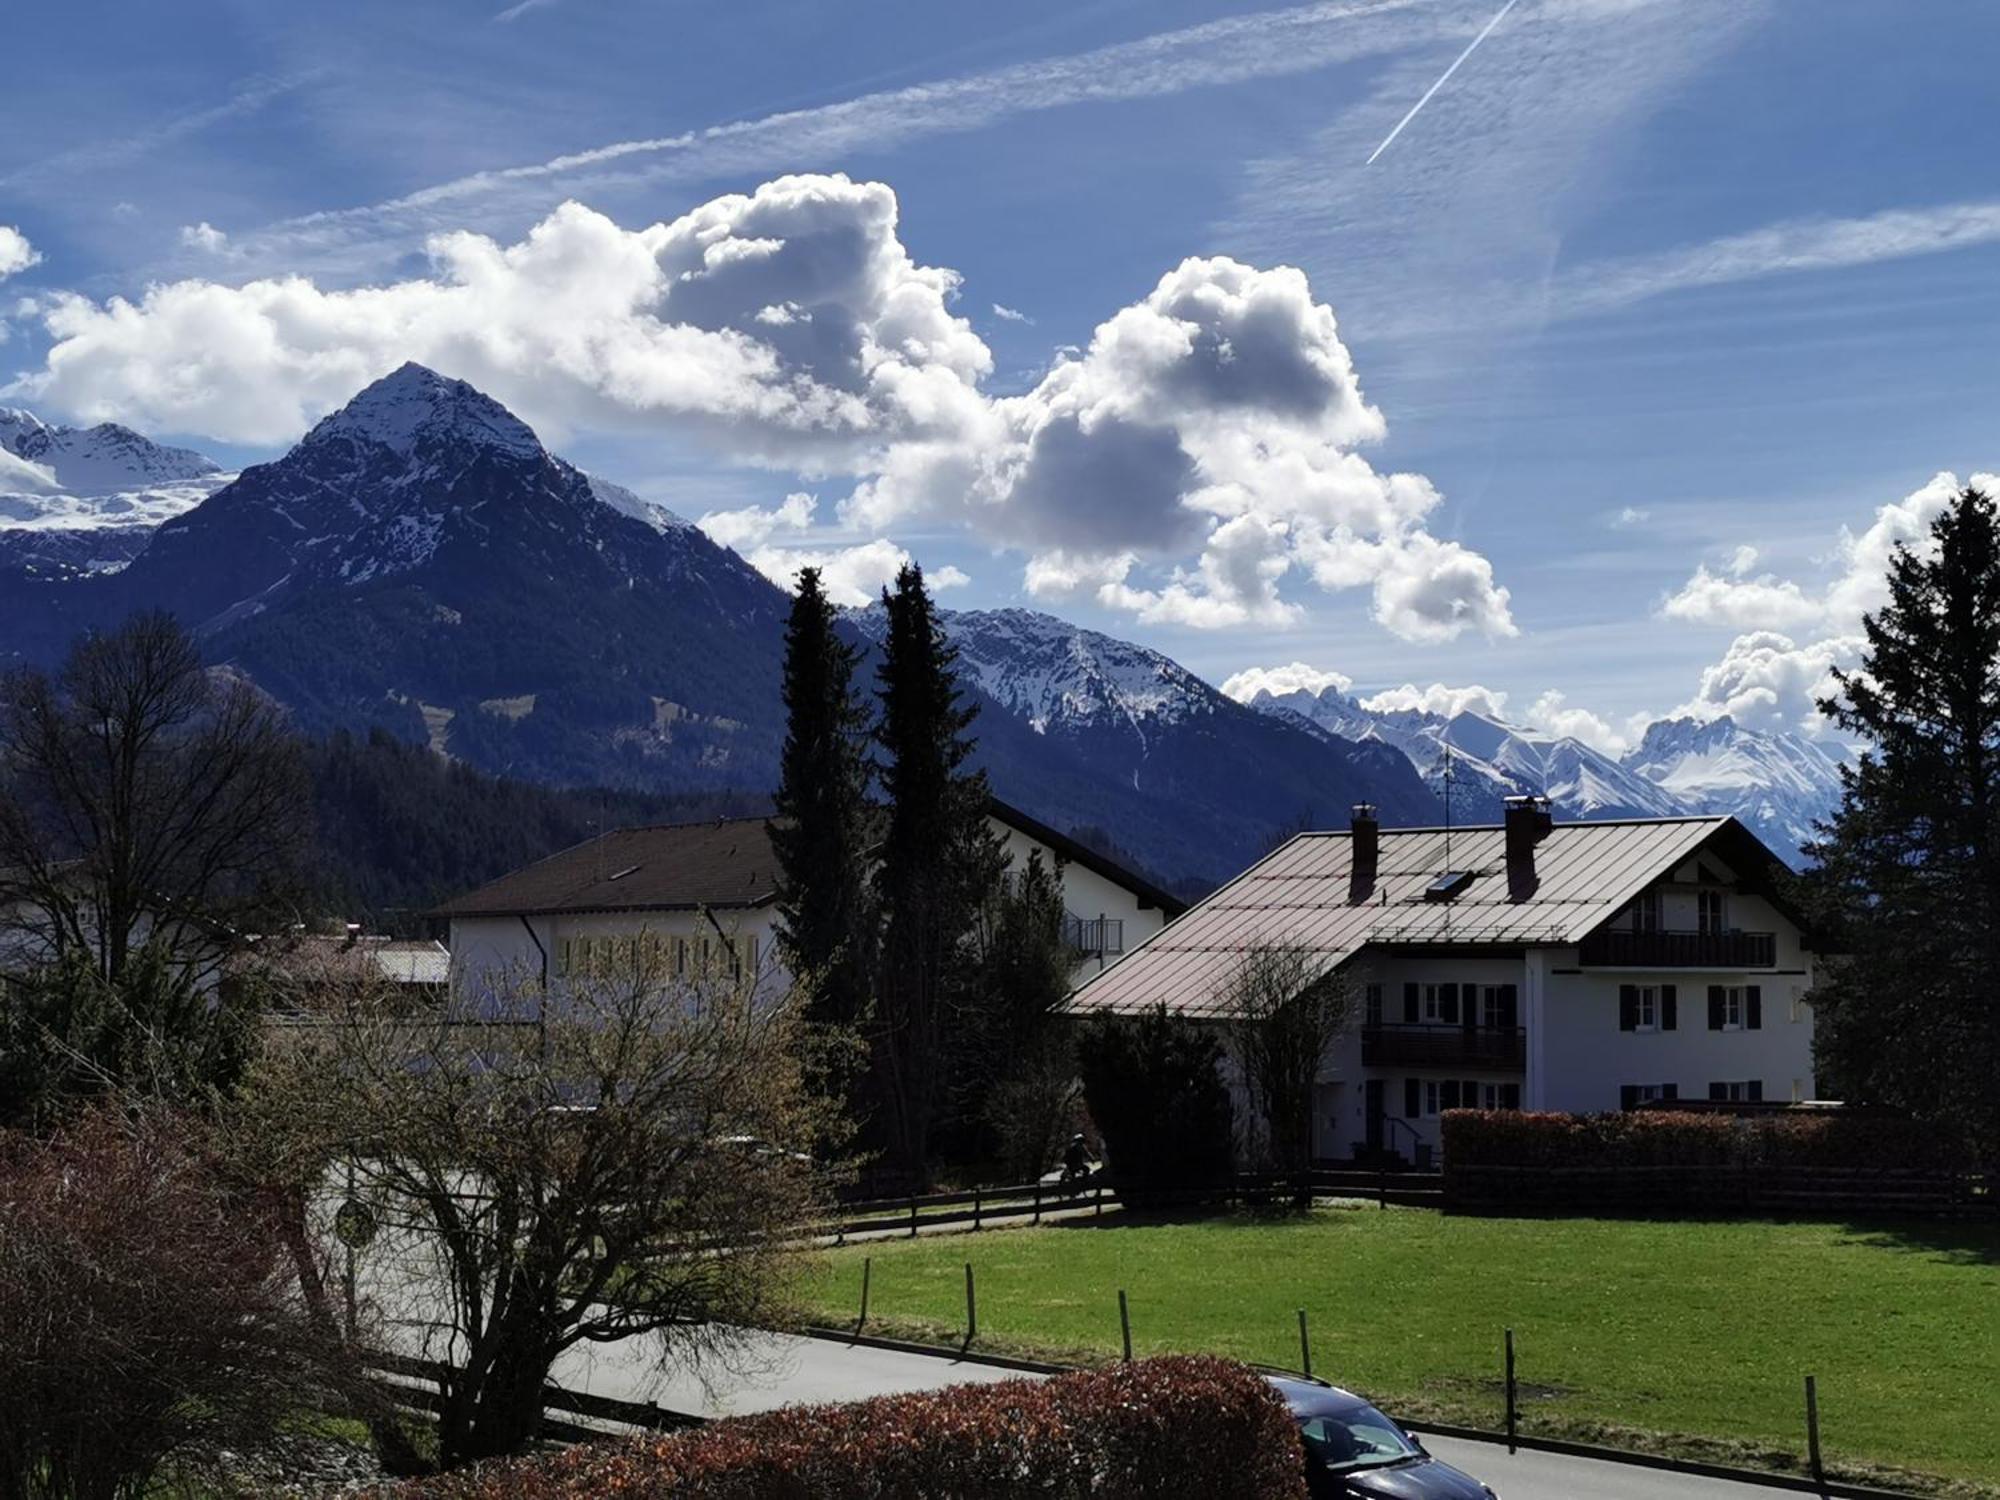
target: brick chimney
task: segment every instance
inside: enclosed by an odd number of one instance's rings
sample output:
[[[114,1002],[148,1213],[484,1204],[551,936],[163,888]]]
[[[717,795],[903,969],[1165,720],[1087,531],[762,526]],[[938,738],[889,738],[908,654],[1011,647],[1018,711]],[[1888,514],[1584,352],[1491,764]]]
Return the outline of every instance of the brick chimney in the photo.
[[[1548,798],[1536,796],[1514,796],[1504,799],[1505,854],[1510,894],[1516,899],[1523,899],[1532,894],[1538,884],[1535,866],[1535,847],[1552,829],[1552,813]]]
[[[1366,901],[1373,889],[1377,875],[1379,851],[1379,824],[1376,805],[1367,803],[1353,804],[1351,815],[1351,852],[1350,901]]]

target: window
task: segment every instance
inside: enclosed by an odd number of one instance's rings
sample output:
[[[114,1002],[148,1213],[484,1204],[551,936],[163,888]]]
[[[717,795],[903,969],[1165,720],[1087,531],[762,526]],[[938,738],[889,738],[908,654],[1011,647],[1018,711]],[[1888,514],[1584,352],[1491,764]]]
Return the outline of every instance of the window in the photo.
[[[1761,1030],[1761,988],[1755,985],[1739,986],[1712,985],[1708,991],[1709,1029],[1716,1031]]]
[[[1716,935],[1726,931],[1726,897],[1724,891],[1704,889],[1697,893],[1698,919],[1698,931],[1705,935]]]
[[[1672,1031],[1677,1029],[1677,988],[1672,985],[1643,986],[1639,985],[1620,985],[1619,990],[1619,1024],[1621,1031],[1632,1032]]]
[[[1762,1080],[1745,1080],[1741,1081],[1714,1081],[1709,1084],[1709,1100],[1721,1102],[1760,1102],[1763,1097]]]
[[[1488,1110],[1518,1110],[1520,1106],[1520,1084],[1487,1082],[1478,1085],[1479,1107]]]
[[[1379,1026],[1383,1024],[1383,986],[1379,983],[1368,983],[1365,989],[1365,1024],[1371,1026]]]
[[[1425,1117],[1435,1117],[1448,1110],[1463,1108],[1480,1108],[1482,1096],[1481,1085],[1475,1081],[1445,1080],[1426,1080],[1423,1084],[1423,1113]]]
[[[1643,893],[1635,899],[1632,909],[1634,931],[1645,933],[1659,932],[1662,926],[1662,910],[1661,893],[1655,889]]]
[[[1423,1020],[1430,1024],[1457,1025],[1459,1021],[1460,985],[1453,983],[1425,984],[1423,988]]]
[[[1511,985],[1482,986],[1480,993],[1479,1024],[1486,1029],[1511,1032],[1519,1028],[1517,986]]]
[[[1678,1099],[1678,1085],[1671,1083],[1631,1084],[1620,1086],[1621,1109],[1628,1111],[1641,1108],[1647,1104]]]

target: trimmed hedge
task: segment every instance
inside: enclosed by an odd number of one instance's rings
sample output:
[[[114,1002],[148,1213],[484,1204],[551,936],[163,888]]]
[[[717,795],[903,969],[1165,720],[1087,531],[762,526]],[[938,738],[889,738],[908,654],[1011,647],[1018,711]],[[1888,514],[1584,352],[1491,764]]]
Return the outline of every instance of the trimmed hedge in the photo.
[[[724,1420],[682,1435],[587,1445],[547,1457],[504,1461],[404,1486],[409,1500],[667,1500],[891,1500],[992,1500],[1026,1494],[1063,1499],[1305,1500],[1305,1461],[1297,1431],[1283,1400],[1263,1378],[1245,1366],[1210,1357],[1176,1356],[1049,1378],[976,1385]]]
[[[1463,1110],[1446,1112],[1442,1124],[1446,1166],[1602,1168],[1666,1166],[1768,1167],[1776,1169],[1822,1167],[1885,1170],[1963,1166],[1964,1158],[1949,1151],[1935,1130],[1911,1120],[1882,1114],[1795,1114],[1736,1117],[1720,1114],[1645,1110],[1597,1115]]]

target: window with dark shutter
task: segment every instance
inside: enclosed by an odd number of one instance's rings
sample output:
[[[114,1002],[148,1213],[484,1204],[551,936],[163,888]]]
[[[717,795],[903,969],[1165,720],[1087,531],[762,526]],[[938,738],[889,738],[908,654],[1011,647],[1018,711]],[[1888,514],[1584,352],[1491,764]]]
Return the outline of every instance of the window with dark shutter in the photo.
[[[1638,1086],[1627,1084],[1620,1087],[1620,1106],[1622,1111],[1630,1112],[1636,1109],[1640,1099],[1640,1090]]]
[[[1412,1078],[1405,1078],[1405,1117],[1411,1119],[1420,1118],[1422,1113],[1422,1096],[1420,1079]]]
[[[1415,982],[1406,982],[1404,986],[1404,1020],[1406,1024],[1417,1024],[1420,1020],[1421,993],[1419,984]]]
[[[1672,1031],[1677,1029],[1677,990],[1675,985],[1663,985],[1660,992],[1660,1019],[1659,1023],[1661,1031]]]
[[[1759,986],[1752,985],[1745,988],[1744,1025],[1746,1029],[1761,1029],[1761,991]]]
[[[1752,1102],[1761,1102],[1763,1095],[1762,1080],[1749,1080],[1745,1087],[1745,1097]]]
[[[1500,1024],[1503,1029],[1511,1031],[1519,1027],[1518,987],[1513,984],[1500,985]]]
[[[1678,1085],[1673,1083],[1668,1083],[1661,1086],[1661,1098],[1665,1100],[1678,1100]]]
[[[1438,1019],[1448,1025],[1457,1024],[1459,1017],[1459,986],[1453,982],[1439,986]]]
[[[1635,1031],[1638,1024],[1639,1001],[1637,985],[1624,984],[1619,986],[1620,1030],[1626,1032]]]
[[[1708,1030],[1719,1031],[1723,1029],[1725,1023],[1726,987],[1711,984],[1708,988]]]
[[[1444,1080],[1440,1086],[1440,1110],[1459,1108],[1461,1097],[1461,1084],[1456,1080]]]
[[[1727,1101],[1729,1097],[1729,1084],[1725,1082],[1712,1082],[1708,1085],[1708,1096],[1711,1101]]]
[[[1501,1108],[1518,1111],[1521,1106],[1521,1086],[1517,1083],[1503,1083],[1501,1087]]]

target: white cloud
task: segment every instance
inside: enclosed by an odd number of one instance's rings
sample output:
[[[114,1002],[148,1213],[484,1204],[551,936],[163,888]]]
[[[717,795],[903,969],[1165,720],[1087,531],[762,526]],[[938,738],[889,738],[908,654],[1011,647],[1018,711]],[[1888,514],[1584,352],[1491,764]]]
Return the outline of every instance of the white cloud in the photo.
[[[884,538],[860,544],[834,548],[760,546],[749,553],[745,559],[772,581],[788,589],[795,587],[798,570],[808,566],[820,569],[825,593],[836,606],[861,607],[874,602],[912,557],[907,550]],[[926,581],[934,591],[962,585],[970,580],[956,568],[946,567],[926,575]]]
[[[193,279],[150,287],[138,301],[51,297],[41,316],[54,343],[45,367],[13,390],[93,420],[105,417],[254,444],[286,441],[373,378],[412,358],[474,382],[541,426],[676,421],[708,432],[740,456],[851,465],[868,445],[960,427],[982,404],[973,384],[990,369],[990,354],[966,322],[947,311],[957,275],[914,265],[898,239],[896,198],[888,187],[835,177],[781,178],[750,194],[716,198],[674,221],[631,232],[579,204],[565,204],[512,246],[466,232],[433,238],[430,276],[336,292],[299,277],[256,279],[238,287]],[[785,327],[758,321],[762,310],[787,303],[812,314]]]
[[[1851,667],[1858,659],[1865,640],[1857,635],[1836,636],[1802,644],[1778,631],[1756,631],[1736,637],[1718,662],[1704,670],[1694,696],[1672,713],[1704,720],[1729,715],[1745,726],[1759,730],[1816,732],[1824,727],[1816,701],[1835,692],[1831,669],[1836,666]]]
[[[228,234],[204,220],[196,224],[182,226],[178,237],[184,246],[213,255],[227,255],[231,249]]]
[[[1796,583],[1767,574],[1755,578],[1733,577],[1713,573],[1703,564],[1679,591],[1665,599],[1659,608],[1665,617],[1690,623],[1739,627],[1786,627],[1816,621],[1823,615],[1823,604],[1808,597]]]
[[[817,505],[817,497],[809,492],[790,493],[776,508],[753,507],[703,514],[696,523],[700,529],[720,545],[738,550],[764,543],[777,530],[799,530],[811,526]]]
[[[993,315],[1004,321],[1032,326],[1034,320],[1025,313],[999,303],[993,303],[992,308]]]
[[[1250,702],[1263,692],[1280,698],[1301,691],[1316,697],[1330,687],[1345,695],[1353,684],[1350,677],[1336,671],[1319,669],[1303,662],[1295,661],[1284,666],[1247,668],[1229,677],[1220,687],[1224,695],[1241,702]]]
[[[1256,268],[1225,258],[1185,260],[1020,395],[988,396],[991,351],[952,306],[960,284],[955,271],[915,264],[900,240],[895,193],[841,176],[792,176],[702,204],[675,220],[632,231],[575,202],[563,205],[513,245],[463,231],[433,237],[428,276],[331,291],[303,277],[257,278],[237,286],[195,278],[151,287],[136,301],[51,295],[38,313],[52,341],[44,367],[7,388],[57,410],[250,443],[284,442],[369,380],[411,358],[477,384],[545,430],[642,425],[694,435],[738,461],[857,481],[839,509],[848,530],[881,537],[913,518],[957,522],[1026,558],[1026,584],[1037,593],[1090,590],[1101,605],[1150,621],[1204,628],[1295,623],[1305,609],[1286,587],[1373,588],[1375,619],[1396,635],[1425,643],[1517,631],[1487,559],[1425,529],[1442,497],[1422,475],[1378,473],[1355,449],[1384,435],[1383,415],[1367,402],[1333,314],[1294,267]],[[712,534],[751,549],[767,543],[774,523],[754,508],[704,518]]]
[[[41,256],[19,230],[8,225],[0,224],[0,279],[30,268],[41,260]]]
[[[62,487],[52,467],[18,456],[4,447],[0,447],[0,494],[29,494],[33,495],[59,493]]]
[[[1728,571],[1732,577],[1741,578],[1747,576],[1756,563],[1760,555],[1758,548],[1746,544],[1738,546],[1735,550],[1728,565]]]
[[[1586,709],[1567,707],[1565,693],[1551,689],[1541,694],[1529,708],[1525,718],[1526,724],[1558,736],[1573,738],[1595,749],[1614,756],[1621,754],[1629,747],[1628,740],[1600,716]]]
[[[1503,718],[1508,694],[1478,685],[1454,687],[1437,682],[1423,688],[1407,683],[1399,687],[1386,690],[1360,700],[1363,707],[1375,712],[1416,712],[1449,717],[1468,711],[1495,718]]]
[[[1315,301],[1303,272],[1287,267],[1262,270],[1217,257],[1187,260],[1163,277],[1148,296],[1101,323],[1084,352],[1058,361],[1032,390],[992,402],[984,420],[966,425],[959,440],[906,445],[857,489],[842,511],[852,521],[880,528],[920,512],[960,517],[998,542],[1030,551],[1026,586],[1043,596],[1092,590],[1099,604],[1148,620],[1204,628],[1294,622],[1302,610],[1280,587],[1296,569],[1324,590],[1373,585],[1378,621],[1405,638],[1443,642],[1473,628],[1495,636],[1515,633],[1506,595],[1483,557],[1422,529],[1441,497],[1422,476],[1378,473],[1353,449],[1384,434],[1383,415],[1366,401],[1331,308]]]
[[[1621,508],[1613,517],[1610,524],[1616,527],[1627,528],[1641,525],[1650,519],[1651,512],[1644,508],[1627,505]]]

